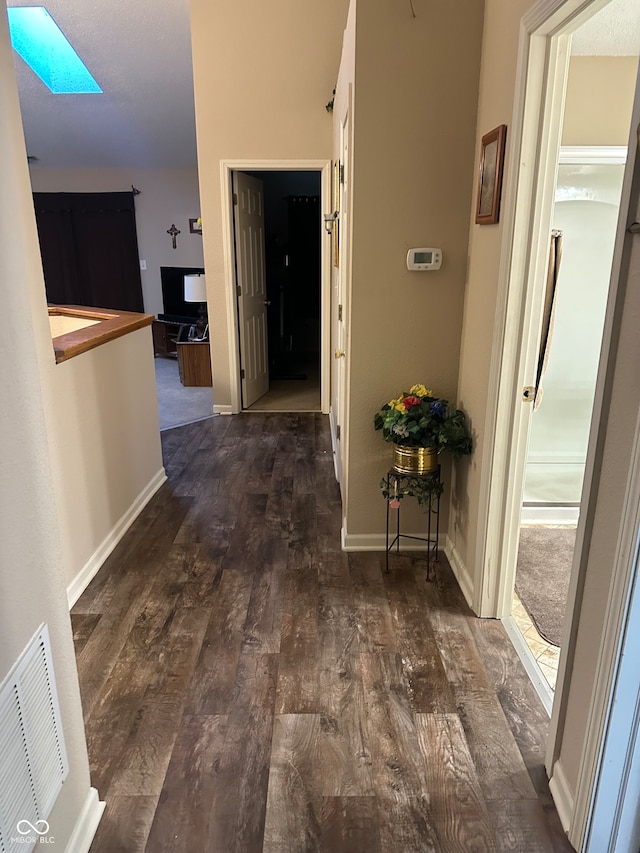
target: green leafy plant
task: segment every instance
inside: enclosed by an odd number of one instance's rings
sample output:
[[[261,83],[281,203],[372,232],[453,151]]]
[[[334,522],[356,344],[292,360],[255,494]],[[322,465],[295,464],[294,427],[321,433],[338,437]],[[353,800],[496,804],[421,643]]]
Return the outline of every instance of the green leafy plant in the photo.
[[[391,502],[392,508],[398,508],[399,501],[405,497],[414,497],[420,506],[430,506],[430,499],[439,497],[443,492],[444,486],[440,479],[432,474],[416,475],[408,475],[395,474],[389,483],[386,476],[380,480],[380,487],[384,498]]]
[[[445,451],[457,457],[471,453],[472,443],[464,413],[450,405],[448,401],[437,397],[421,383],[411,387],[408,393],[402,393],[399,397],[388,402],[374,415],[374,426],[376,430],[381,430],[386,441],[408,447],[433,447],[437,453]]]

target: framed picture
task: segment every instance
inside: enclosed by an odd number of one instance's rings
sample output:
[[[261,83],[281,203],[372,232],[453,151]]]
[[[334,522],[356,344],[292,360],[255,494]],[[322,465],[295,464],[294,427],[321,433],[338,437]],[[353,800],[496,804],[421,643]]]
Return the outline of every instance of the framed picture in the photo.
[[[189,218],[189,229],[190,233],[194,233],[202,235],[202,225],[201,221],[197,218]]]
[[[482,137],[482,145],[479,168],[475,224],[496,224],[499,220],[500,202],[506,138],[506,125],[501,125]]]

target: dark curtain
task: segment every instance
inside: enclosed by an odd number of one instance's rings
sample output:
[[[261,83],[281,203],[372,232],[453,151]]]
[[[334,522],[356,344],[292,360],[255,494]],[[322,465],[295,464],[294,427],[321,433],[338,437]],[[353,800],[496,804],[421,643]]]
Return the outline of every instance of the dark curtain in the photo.
[[[47,301],[54,304],[73,304],[141,312],[143,308],[133,192],[117,193],[34,193],[34,202],[44,273]]]

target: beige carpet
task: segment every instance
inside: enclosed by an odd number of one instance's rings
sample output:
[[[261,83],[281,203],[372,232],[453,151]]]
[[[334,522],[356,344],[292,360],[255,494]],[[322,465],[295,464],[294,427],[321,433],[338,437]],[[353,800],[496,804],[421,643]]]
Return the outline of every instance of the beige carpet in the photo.
[[[248,408],[247,411],[258,412],[271,412],[284,411],[295,412],[320,411],[320,387],[318,381],[311,378],[306,380],[271,380],[269,391]]]
[[[571,572],[576,532],[575,528],[540,527],[521,528],[516,574],[515,590],[541,636],[551,644],[561,646],[569,582]]]

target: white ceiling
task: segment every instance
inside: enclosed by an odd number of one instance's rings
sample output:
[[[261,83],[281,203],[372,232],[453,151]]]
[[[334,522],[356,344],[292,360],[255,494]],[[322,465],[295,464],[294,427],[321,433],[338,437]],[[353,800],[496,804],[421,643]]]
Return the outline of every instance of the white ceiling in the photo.
[[[196,164],[195,128],[188,0],[9,0],[9,7],[44,4],[75,48],[103,90],[103,94],[53,95],[14,51],[21,106],[28,153],[37,157],[39,166],[72,167],[126,167],[179,168]]]
[[[105,93],[100,95],[53,95],[15,53],[15,60],[28,154],[37,156],[40,167],[91,167],[178,168],[196,164],[195,128],[188,0],[43,0],[51,14],[72,43]],[[637,55],[640,51],[640,0],[614,0],[574,34],[572,54]],[[42,0],[9,0],[9,6],[34,5]]]
[[[634,56],[640,55],[640,0],[612,0],[606,6],[573,33],[571,55]]]

